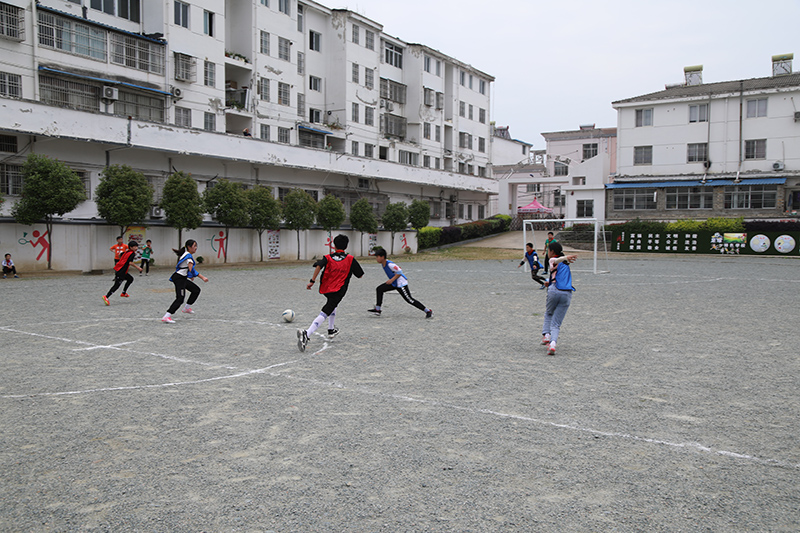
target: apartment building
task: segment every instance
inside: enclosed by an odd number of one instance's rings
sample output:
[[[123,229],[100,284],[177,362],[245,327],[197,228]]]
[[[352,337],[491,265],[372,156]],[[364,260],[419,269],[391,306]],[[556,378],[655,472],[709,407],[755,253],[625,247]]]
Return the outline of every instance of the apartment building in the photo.
[[[743,217],[747,219],[774,219],[795,218],[800,204],[800,74],[792,72],[793,54],[772,56],[772,74],[767,77],[711,83],[703,83],[703,66],[686,67],[684,83],[668,86],[662,91],[613,102],[618,114],[617,174],[607,187],[606,220],[648,219],[673,220],[682,218],[703,219],[711,217]]]
[[[488,216],[487,204],[497,188],[491,177],[489,107],[492,76],[421,44],[410,44],[384,33],[382,25],[352,11],[329,8],[309,0],[4,0],[0,2],[0,96],[4,119],[0,124],[0,191],[5,198],[0,221],[10,224],[9,212],[22,187],[20,166],[30,151],[62,159],[84,178],[88,199],[61,222],[97,221],[92,195],[104,167],[124,163],[144,173],[156,191],[156,203],[166,177],[176,169],[192,173],[201,192],[220,177],[246,185],[268,184],[281,199],[291,188],[302,188],[318,199],[330,192],[343,200],[347,209],[359,198],[367,198],[379,216],[388,203],[425,199],[432,204],[432,225],[448,225]],[[155,205],[148,223],[157,226],[163,215]]]

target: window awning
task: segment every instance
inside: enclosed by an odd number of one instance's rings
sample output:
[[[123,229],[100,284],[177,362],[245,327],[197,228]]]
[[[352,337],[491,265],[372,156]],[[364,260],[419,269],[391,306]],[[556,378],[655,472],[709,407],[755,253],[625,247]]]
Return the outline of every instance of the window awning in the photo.
[[[171,93],[157,89],[137,85],[125,82],[78,74],[42,66],[38,66],[40,71],[48,72],[72,77],[89,80],[100,82],[112,86],[122,86],[155,93],[162,95],[171,96]]]
[[[308,126],[303,125],[299,125],[298,128],[299,129],[325,135],[331,135],[331,132],[313,128]]]
[[[707,179],[704,184],[701,180],[649,181],[651,182],[621,182],[606,184],[607,189],[653,188],[692,187],[706,187],[723,186],[746,185],[780,185],[785,184],[787,178],[742,178],[739,183],[735,183],[734,179]]]

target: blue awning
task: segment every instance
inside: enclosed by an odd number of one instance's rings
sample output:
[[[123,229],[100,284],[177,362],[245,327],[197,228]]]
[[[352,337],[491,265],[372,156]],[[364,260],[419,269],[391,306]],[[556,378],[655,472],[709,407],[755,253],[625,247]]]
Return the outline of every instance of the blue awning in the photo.
[[[327,135],[331,135],[333,133],[326,131],[322,130],[303,125],[299,125],[298,128],[304,130],[316,133]]]
[[[137,85],[125,82],[78,74],[42,66],[39,66],[39,70],[42,71],[84,79],[101,82],[107,85],[118,86],[123,86],[156,93],[167,96],[171,96],[171,93],[157,89]]]
[[[662,181],[636,182],[618,182],[604,185],[608,189],[652,188],[693,187],[706,187],[723,186],[746,185],[780,185],[785,184],[787,178],[742,178],[738,184],[732,179],[707,179],[704,184],[701,180],[684,180]]]

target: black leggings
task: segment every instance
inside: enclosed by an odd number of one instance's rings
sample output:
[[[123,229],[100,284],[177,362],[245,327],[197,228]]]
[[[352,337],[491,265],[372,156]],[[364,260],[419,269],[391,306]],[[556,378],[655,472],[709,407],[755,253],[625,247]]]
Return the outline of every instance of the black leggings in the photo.
[[[150,260],[146,259],[142,259],[141,262],[141,268],[145,269],[145,273],[148,274],[149,272]]]
[[[383,283],[376,288],[377,307],[382,305],[384,293],[395,290],[397,290],[406,302],[423,311],[425,311],[425,306],[420,302],[414,299],[411,295],[410,290],[408,285],[401,287],[395,287],[389,284]]]
[[[134,278],[127,272],[123,274],[117,272],[115,276],[114,284],[107,294],[107,297],[111,296],[120,286],[124,281],[126,282],[124,287],[122,293],[126,293],[131,284],[134,282]]]
[[[186,277],[173,273],[172,280],[175,286],[176,297],[172,304],[169,308],[167,312],[173,315],[184,302],[186,290],[187,291],[191,292],[186,305],[192,305],[197,299],[201,291],[200,287]]]

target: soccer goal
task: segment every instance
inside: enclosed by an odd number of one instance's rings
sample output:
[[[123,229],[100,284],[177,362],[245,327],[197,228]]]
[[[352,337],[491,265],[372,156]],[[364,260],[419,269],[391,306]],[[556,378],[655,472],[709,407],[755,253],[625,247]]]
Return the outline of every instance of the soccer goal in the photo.
[[[593,251],[592,269],[581,268],[581,262],[576,262],[571,269],[576,272],[609,273],[608,264],[608,240],[602,223],[596,219],[580,218],[578,219],[539,219],[523,221],[523,249],[526,243],[531,242],[537,252],[542,252],[548,231],[552,231],[556,240],[562,244],[565,252],[574,250],[581,251]],[[540,261],[547,260],[543,256]]]

